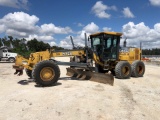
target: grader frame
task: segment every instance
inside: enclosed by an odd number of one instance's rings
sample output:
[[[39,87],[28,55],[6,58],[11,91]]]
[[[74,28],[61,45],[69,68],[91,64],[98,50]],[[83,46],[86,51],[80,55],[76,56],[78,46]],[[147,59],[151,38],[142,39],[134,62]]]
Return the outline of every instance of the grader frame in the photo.
[[[145,67],[143,62],[140,60],[141,50],[138,48],[131,48],[123,47],[125,48],[120,48],[120,38],[122,34],[123,33],[113,32],[101,32],[90,35],[88,40],[86,34],[85,35],[85,45],[84,49],[79,49],[75,47],[73,41],[72,36],[71,39],[73,47],[73,50],[61,51],[48,50],[34,53],[31,53],[29,59],[26,59],[21,56],[17,56],[15,64],[13,66],[16,70],[15,74],[21,75],[23,74],[23,70],[25,67],[27,75],[35,79],[36,83],[41,85],[44,86],[49,86],[55,84],[60,76],[60,70],[58,66],[59,65],[63,65],[70,66],[67,70],[67,75],[83,79],[88,79],[92,81],[113,85],[114,81],[114,77],[112,76],[115,76],[120,79],[126,79],[132,77],[130,76],[137,77],[142,77],[145,71]],[[53,58],[56,57],[65,57],[68,56],[72,56],[70,62],[65,62],[57,61]],[[87,42],[88,41],[92,44],[88,48]]]

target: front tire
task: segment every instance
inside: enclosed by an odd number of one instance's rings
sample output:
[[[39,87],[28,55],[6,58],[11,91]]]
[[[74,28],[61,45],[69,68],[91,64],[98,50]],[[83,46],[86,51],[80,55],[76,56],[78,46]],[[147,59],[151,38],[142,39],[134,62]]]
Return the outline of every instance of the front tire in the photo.
[[[116,78],[122,79],[126,79],[130,78],[131,74],[131,66],[129,62],[125,61],[122,61],[118,62],[115,68],[115,72]]]
[[[132,68],[132,72],[131,76],[134,77],[143,77],[143,76],[145,72],[145,66],[143,62],[138,60],[137,60],[133,62],[131,66]]]
[[[35,65],[33,71],[32,69],[32,73],[33,79],[35,79],[36,84],[43,86],[51,86],[55,84],[58,80],[60,76],[60,70],[57,64],[56,65],[53,61],[49,60],[44,60],[46,61],[42,61],[38,63]]]
[[[14,63],[15,62],[15,58],[9,58],[9,62]]]

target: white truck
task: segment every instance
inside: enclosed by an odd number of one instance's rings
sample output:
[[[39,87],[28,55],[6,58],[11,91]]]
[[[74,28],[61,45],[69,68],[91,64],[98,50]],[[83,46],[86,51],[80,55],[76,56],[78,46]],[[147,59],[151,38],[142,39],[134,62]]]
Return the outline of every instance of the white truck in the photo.
[[[8,61],[13,63],[13,61],[14,63],[17,55],[17,53],[8,52],[8,51],[7,47],[0,47],[0,61]]]

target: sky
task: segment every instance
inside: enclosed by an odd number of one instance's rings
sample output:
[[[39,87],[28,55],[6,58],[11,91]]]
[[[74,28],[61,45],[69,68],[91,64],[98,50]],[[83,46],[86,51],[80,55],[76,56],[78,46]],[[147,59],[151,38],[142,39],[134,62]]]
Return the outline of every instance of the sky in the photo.
[[[0,37],[8,36],[12,36],[19,39],[24,38],[28,40],[35,38],[40,41],[48,43],[52,46],[54,45],[66,48],[72,48],[70,37],[72,35],[75,45],[80,46],[84,46],[84,33],[87,33],[87,35],[98,32],[105,31],[122,32],[123,34],[121,41],[121,45],[127,37],[127,45],[134,47],[139,47],[142,41],[142,49],[160,48],[160,16],[158,11],[160,11],[160,0],[99,0],[101,1],[95,0],[46,0],[0,0]]]

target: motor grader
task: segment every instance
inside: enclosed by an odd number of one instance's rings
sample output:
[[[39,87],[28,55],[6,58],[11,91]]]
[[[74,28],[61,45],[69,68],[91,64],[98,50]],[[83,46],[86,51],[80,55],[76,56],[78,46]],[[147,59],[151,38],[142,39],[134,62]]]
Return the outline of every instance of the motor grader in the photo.
[[[29,59],[25,59],[25,58],[19,55],[16,57],[16,61],[14,66],[12,67],[16,70],[15,74],[22,75],[24,67],[27,75],[35,80],[36,84],[43,86],[50,86],[55,84],[58,80],[60,76],[60,72],[59,65],[69,66],[67,69],[67,75],[81,79],[93,81],[113,85],[114,83],[114,76],[119,79],[127,79],[131,77],[143,77],[145,70],[145,66],[141,59],[141,51],[139,48],[129,47],[124,46],[120,48],[120,39],[123,33],[115,32],[99,32],[91,35],[87,38],[85,33],[85,48],[81,49],[75,47],[72,39],[71,39],[73,47],[73,50],[60,50],[62,51],[48,50],[39,52],[31,53]],[[70,62],[64,62],[58,61],[53,58],[58,57],[66,57],[66,56],[70,57]],[[90,46],[87,44],[90,43]]]

